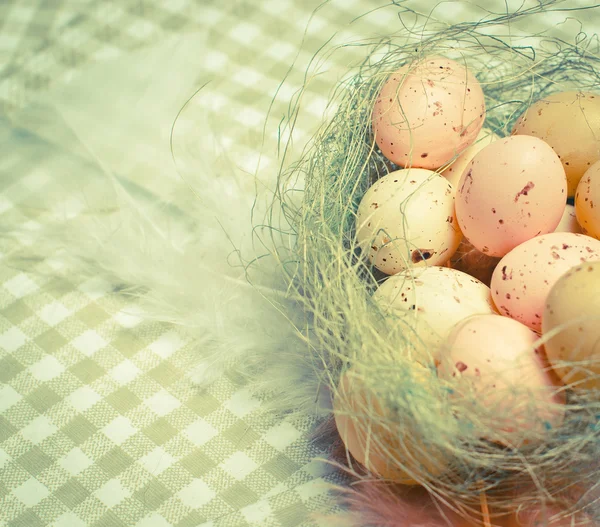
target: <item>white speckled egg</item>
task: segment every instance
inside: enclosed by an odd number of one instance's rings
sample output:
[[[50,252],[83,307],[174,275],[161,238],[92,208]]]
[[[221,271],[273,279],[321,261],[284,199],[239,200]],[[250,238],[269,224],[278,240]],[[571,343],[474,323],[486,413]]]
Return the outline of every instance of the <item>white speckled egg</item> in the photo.
[[[359,205],[357,213],[357,242],[372,264],[381,271],[390,275],[412,266],[440,265],[446,262],[452,255],[460,243],[462,235],[456,224],[454,209],[454,199],[452,187],[442,175],[423,169],[407,169],[393,172],[376,181],[365,194]]]
[[[543,436],[548,426],[555,427],[563,422],[565,397],[559,379],[550,371],[540,348],[537,334],[516,320],[496,315],[477,315],[457,324],[448,337],[438,369],[439,378],[448,381],[455,396],[465,398],[467,402],[477,401],[490,412],[488,418],[477,422],[484,427],[481,432],[482,437],[502,442],[502,433],[521,433],[525,430],[538,432]]]
[[[476,154],[482,150],[486,146],[501,138],[496,134],[488,129],[483,128],[478,135],[475,142],[464,150],[460,154],[451,164],[441,171],[441,174],[452,184],[454,188],[457,188],[461,177],[464,170]]]
[[[496,313],[490,290],[487,286],[478,280],[462,272],[449,268],[436,266],[402,272],[387,279],[374,293],[373,298],[383,309],[403,318],[413,318],[417,335],[425,342],[433,347],[439,344],[445,339],[452,328],[460,321],[472,315]]]
[[[431,57],[403,67],[392,75],[383,86],[374,106],[372,122],[376,143],[387,158],[398,165],[435,169],[442,166],[474,142],[485,120],[485,105],[483,93],[477,80],[464,66],[444,57]]]
[[[527,136],[512,136],[494,142],[485,147],[474,157],[461,176],[456,195],[456,212],[459,225],[465,236],[478,250],[491,256],[503,256],[516,246],[537,235],[552,232],[560,222],[566,203],[566,177],[560,160],[550,146],[538,138]]]
[[[575,206],[577,219],[582,228],[583,232],[600,240],[600,161],[593,164],[585,173],[581,179],[577,188],[575,196]]]
[[[530,240],[518,246],[501,259],[493,274],[490,288],[494,302],[500,313],[519,321],[540,333],[543,313],[547,295],[552,287],[563,274],[573,267],[583,262],[600,260],[600,241],[581,234],[569,233],[550,233]]]

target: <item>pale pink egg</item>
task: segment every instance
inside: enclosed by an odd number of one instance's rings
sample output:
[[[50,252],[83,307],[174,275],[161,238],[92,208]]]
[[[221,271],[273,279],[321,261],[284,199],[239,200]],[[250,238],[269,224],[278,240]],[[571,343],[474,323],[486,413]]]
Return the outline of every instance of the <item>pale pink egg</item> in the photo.
[[[476,426],[482,426],[481,436],[496,441],[502,442],[503,434],[530,431],[543,435],[544,431],[558,426],[563,422],[565,397],[560,382],[547,366],[543,353],[538,346],[538,335],[522,324],[510,318],[492,314],[474,315],[458,324],[448,336],[438,370],[440,378],[448,381],[455,396],[465,398],[467,409],[469,401],[476,401],[489,411],[489,416],[481,418]]]
[[[402,167],[410,166],[431,169],[436,169],[447,163],[474,142],[485,120],[485,105],[483,92],[476,78],[460,63],[441,57],[432,57],[403,67],[392,75],[383,86],[374,106],[372,121],[375,140],[385,157]]]
[[[560,159],[550,146],[540,139],[528,136],[512,136],[491,143],[476,154],[463,173],[458,185],[456,199],[456,213],[459,225],[465,237],[480,251],[491,256],[503,256],[516,246],[537,235],[552,232],[559,224],[565,208],[567,181]]]
[[[514,249],[501,259],[493,273],[490,287],[493,299],[500,313],[519,321],[537,332],[541,331],[541,323],[547,297],[552,287],[561,276],[573,267],[583,262],[600,260],[600,241],[581,234],[571,233],[550,233],[527,241]]]

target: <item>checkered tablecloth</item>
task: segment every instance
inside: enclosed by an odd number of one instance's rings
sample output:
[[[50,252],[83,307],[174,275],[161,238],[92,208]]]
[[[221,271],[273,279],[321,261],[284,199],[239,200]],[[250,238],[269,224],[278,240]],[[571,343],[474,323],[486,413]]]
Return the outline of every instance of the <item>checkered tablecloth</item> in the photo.
[[[99,277],[83,277],[62,254],[41,252],[36,241],[46,224],[57,221],[56,209],[72,220],[83,209],[69,189],[75,189],[86,160],[58,151],[47,136],[32,134],[27,142],[19,141],[26,132],[9,119],[56,84],[75,80],[88,64],[105,62],[161,42],[178,33],[193,31],[204,37],[204,47],[199,49],[198,82],[212,80],[221,90],[213,90],[209,105],[216,116],[221,110],[236,125],[222,138],[223,144],[234,145],[250,171],[261,135],[257,133],[269,108],[276,123],[286,112],[290,96],[301,86],[312,55],[337,31],[341,40],[388,33],[394,18],[389,10],[376,11],[362,21],[350,22],[373,7],[369,0],[332,1],[313,14],[320,2],[313,0],[195,0],[1,0],[0,5],[0,114],[7,118],[0,121],[0,527],[184,527],[291,526],[316,524],[314,513],[327,514],[337,506],[322,484],[341,481],[341,474],[313,459],[324,454],[310,439],[316,420],[308,417],[265,415],[247,382],[231,371],[201,390],[186,373],[198,365],[194,345],[177,328],[144,319],[135,300]],[[308,117],[321,118],[331,83],[314,78],[309,87]],[[126,179],[158,197],[173,181],[145,182],[143,163],[136,167],[122,167]],[[439,7],[457,19],[484,13],[467,1]],[[342,52],[330,58],[329,70],[343,74],[352,56]],[[39,207],[41,195],[54,197],[55,208]],[[424,8],[436,2],[411,2]],[[502,9],[505,1],[486,3]]]

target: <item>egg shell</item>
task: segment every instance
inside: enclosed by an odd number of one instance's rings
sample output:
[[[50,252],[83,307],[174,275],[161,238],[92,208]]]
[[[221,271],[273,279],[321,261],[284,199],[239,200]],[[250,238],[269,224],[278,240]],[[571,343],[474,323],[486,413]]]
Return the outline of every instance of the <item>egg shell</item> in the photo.
[[[567,91],[546,96],[529,107],[516,123],[513,129],[512,134],[535,136],[547,142],[559,155],[568,179],[568,196],[573,196],[579,181],[587,169],[594,163],[600,159],[600,96],[589,92]]]
[[[407,169],[393,172],[379,179],[368,189],[359,205],[357,213],[357,242],[372,264],[381,271],[390,275],[412,266],[441,265],[450,259],[461,241],[462,234],[457,226],[454,210],[454,199],[452,187],[441,175],[425,169]]]
[[[571,233],[550,233],[530,240],[517,247],[501,259],[492,276],[491,289],[494,302],[501,314],[514,318],[536,331],[540,332],[543,312],[550,289],[563,274],[573,267],[583,262],[600,260],[600,241],[581,234]]]
[[[496,134],[488,129],[483,128],[478,135],[475,142],[469,146],[463,151],[459,153],[458,157],[448,166],[441,171],[441,173],[453,186],[456,189],[464,170],[476,154],[482,150],[486,146],[501,138]]]
[[[542,320],[542,333],[550,339],[545,344],[546,353],[550,362],[557,373],[573,390],[600,390],[600,328],[600,261],[585,263],[572,268],[560,277],[553,286],[547,297]],[[565,365],[562,361],[579,362],[579,364]]]
[[[584,233],[597,239],[600,239],[600,161],[593,164],[581,179],[577,188],[575,195],[575,207],[577,219]]]
[[[577,220],[575,208],[573,205],[567,204],[566,206],[559,224],[553,232],[561,232],[582,233],[582,229]]]
[[[385,157],[402,167],[410,166],[437,170],[475,141],[485,119],[485,104],[483,92],[476,78],[463,66],[454,61],[441,57],[432,57],[403,67],[392,75],[383,86],[374,106],[372,117],[372,124],[376,142]]]
[[[378,395],[367,388],[359,373],[351,369],[342,375],[333,399],[333,407],[335,423],[341,438],[350,454],[367,469],[383,478],[406,485],[414,485],[419,484],[410,472],[426,470],[432,478],[447,471],[447,463],[436,449],[428,445],[424,438],[419,438],[398,423],[394,424],[394,417],[385,407]],[[423,367],[422,376],[425,384],[433,381],[432,377],[434,373]],[[398,466],[399,462],[403,464],[407,471]],[[405,429],[405,433],[398,432]]]
[[[549,145],[537,138],[526,136],[514,136],[490,143],[476,154],[463,173],[457,187],[456,202],[456,213],[459,225],[465,237],[480,251],[491,256],[503,256],[516,246],[537,235],[552,232],[560,222],[566,203],[566,177],[559,158]]]
[[[488,314],[473,316],[456,325],[448,337],[438,371],[440,378],[451,381],[450,386],[455,394],[477,402],[490,411],[490,419],[484,422],[490,429],[482,435],[492,440],[497,440],[496,433],[509,433],[531,431],[542,434],[549,426],[556,427],[563,422],[565,397],[558,380],[549,369],[539,348],[538,335],[522,324],[510,318]]]
[[[476,314],[496,313],[489,288],[477,279],[454,269],[443,267],[428,267],[428,268],[406,271],[389,278],[374,292],[373,298],[384,310],[409,320],[413,325],[419,338],[435,349],[447,336],[450,331],[459,321]]]

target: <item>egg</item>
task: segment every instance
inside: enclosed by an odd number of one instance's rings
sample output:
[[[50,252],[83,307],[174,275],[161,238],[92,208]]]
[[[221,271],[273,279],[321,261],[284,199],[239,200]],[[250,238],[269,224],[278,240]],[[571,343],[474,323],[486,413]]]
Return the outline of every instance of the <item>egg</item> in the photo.
[[[416,485],[415,473],[425,470],[432,477],[438,476],[447,470],[447,462],[436,448],[427,444],[426,439],[411,433],[402,422],[402,416],[396,416],[386,408],[378,394],[368,389],[358,371],[351,369],[342,375],[333,400],[333,409],[336,426],[344,445],[353,457],[370,471],[383,478],[407,485]],[[423,367],[421,374],[424,384],[432,382],[434,373]],[[402,470],[399,464],[407,468]]]
[[[563,215],[559,223],[554,232],[561,232],[582,233],[582,229],[577,220],[575,208],[573,205],[567,204],[563,213]]]
[[[377,180],[366,192],[359,205],[357,212],[357,241],[363,252],[377,269],[390,275],[412,266],[441,265],[450,259],[461,241],[462,234],[457,226],[454,211],[454,199],[452,186],[440,175],[426,169],[407,169],[393,172]]]
[[[460,228],[467,239],[480,251],[491,256],[503,256],[516,246],[537,235],[552,232],[560,222],[566,203],[566,177],[559,158],[549,145],[537,138],[528,136],[513,136],[491,143],[483,148],[466,167],[458,184],[456,198],[456,213]]]
[[[556,151],[562,162],[568,181],[568,196],[573,196],[579,181],[587,169],[594,163],[600,159],[600,96],[588,92],[568,91],[546,96],[529,107],[516,123],[513,129],[512,134],[535,136],[545,141]]]
[[[455,324],[467,317],[477,314],[496,313],[489,288],[478,280],[457,270],[444,267],[429,267],[399,273],[387,279],[373,294],[373,298],[385,311],[406,319],[411,322],[419,339],[434,349],[445,339]]]
[[[548,337],[545,347],[548,359],[559,376],[573,389],[600,390],[600,314],[600,261],[583,263],[572,268],[560,277],[555,283],[547,296],[542,321],[542,331],[544,336]],[[570,365],[564,363],[564,361],[579,363]]]
[[[593,164],[586,172],[579,182],[575,195],[575,207],[577,219],[582,228],[583,232],[600,240],[600,161]]]
[[[442,170],[441,174],[456,188],[463,172],[466,167],[476,154],[489,144],[499,139],[499,136],[490,130],[483,128],[478,135],[475,142],[471,145],[467,147],[464,151],[460,152],[457,158],[451,162],[451,164]]]
[[[482,436],[494,441],[504,442],[505,435],[527,431],[542,434],[550,427],[557,427],[563,422],[565,397],[558,380],[548,368],[539,347],[537,334],[515,320],[497,315],[485,314],[471,317],[457,324],[447,338],[438,372],[440,378],[449,381],[449,386],[457,397],[465,397],[467,410],[471,401],[476,401],[491,412],[488,416],[480,421]]]
[[[500,313],[519,321],[536,331],[540,331],[546,298],[552,287],[563,274],[573,267],[583,262],[600,260],[600,241],[581,234],[571,233],[550,233],[530,240],[517,247],[501,259],[492,276],[491,289],[494,302]]]
[[[441,57],[432,57],[406,65],[391,75],[382,88],[375,102],[372,117],[372,127],[376,142],[385,157],[402,167],[410,166],[431,169],[436,169],[447,163],[474,142],[485,120],[485,105],[483,92],[476,78],[460,63]]]

